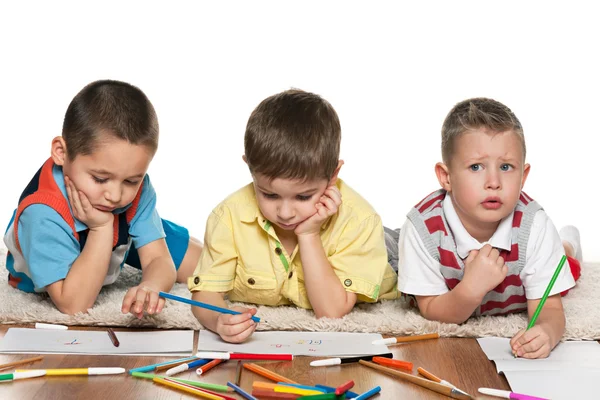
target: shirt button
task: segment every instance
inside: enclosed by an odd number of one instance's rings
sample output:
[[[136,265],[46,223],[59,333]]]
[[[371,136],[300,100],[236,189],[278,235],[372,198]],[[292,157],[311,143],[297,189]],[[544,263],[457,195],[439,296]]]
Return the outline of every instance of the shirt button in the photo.
[[[344,281],[344,285],[347,287],[350,287],[352,285],[352,281],[351,279],[347,279]]]
[[[288,274],[288,278],[291,279],[293,276],[293,271],[292,271]]]
[[[196,284],[196,285],[200,283],[200,279],[199,277],[195,277],[194,280],[194,284]]]
[[[254,278],[249,278],[247,282],[251,285],[254,285],[255,283],[255,282]]]
[[[278,255],[281,255],[282,253],[282,249],[278,247],[275,249],[275,253]]]

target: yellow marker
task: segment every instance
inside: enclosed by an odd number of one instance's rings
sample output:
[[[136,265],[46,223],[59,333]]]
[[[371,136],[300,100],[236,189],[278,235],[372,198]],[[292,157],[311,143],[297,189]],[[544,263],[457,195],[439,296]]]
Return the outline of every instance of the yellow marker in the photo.
[[[79,375],[104,375],[121,374],[126,372],[124,368],[115,367],[113,368],[78,368],[56,369],[35,370],[35,371],[45,371],[46,376],[56,376]],[[16,372],[34,371],[34,370],[18,370]]]
[[[303,389],[290,386],[275,385],[274,390],[275,392],[286,393],[297,394],[302,396],[321,395],[324,393],[316,390]]]

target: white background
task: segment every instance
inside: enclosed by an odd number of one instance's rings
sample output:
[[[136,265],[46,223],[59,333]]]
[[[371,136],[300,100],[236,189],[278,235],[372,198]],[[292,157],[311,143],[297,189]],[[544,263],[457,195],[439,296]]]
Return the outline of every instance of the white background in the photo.
[[[140,87],[149,96],[158,113],[161,130],[160,147],[149,171],[158,193],[160,215],[187,226],[194,235],[202,238],[207,215],[224,197],[251,180],[242,158],[244,129],[249,114],[264,97],[292,87],[316,92],[334,104],[342,123],[342,177],[372,203],[389,227],[400,227],[412,205],[438,187],[433,167],[440,158],[440,129],[445,115],[456,102],[475,96],[491,97],[507,104],[523,123],[532,170],[524,190],[543,205],[557,226],[576,224],[581,230],[585,260],[600,261],[597,190],[597,170],[600,103],[599,25],[596,12],[583,3],[450,1],[408,2],[277,1],[161,2],[141,1],[115,2],[41,1],[37,2],[3,2],[0,6],[0,92],[1,166],[4,173],[0,203],[0,225],[6,226],[22,189],[49,154],[51,138],[60,135],[64,113],[72,97],[89,81],[106,78],[124,80]]]

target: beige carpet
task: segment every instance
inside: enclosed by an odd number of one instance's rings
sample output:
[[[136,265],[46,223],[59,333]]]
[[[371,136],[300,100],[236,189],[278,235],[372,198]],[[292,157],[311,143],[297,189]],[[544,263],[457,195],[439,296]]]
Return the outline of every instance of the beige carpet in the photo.
[[[360,304],[348,315],[341,319],[315,319],[313,312],[291,307],[258,307],[258,315],[269,323],[260,325],[259,330],[335,331],[358,332],[375,332],[386,334],[405,335],[438,332],[443,336],[471,337],[492,336],[510,337],[526,325],[526,314],[511,315],[504,317],[484,317],[470,320],[461,325],[439,323],[426,320],[402,301],[398,300],[374,304]],[[7,285],[7,272],[4,266],[6,249],[0,249],[0,323],[8,324],[38,322],[57,323],[69,325],[106,325],[115,326],[200,329],[201,325],[194,318],[188,305],[169,300],[161,315],[143,317],[140,321],[130,315],[122,315],[119,309],[127,287],[136,285],[141,276],[139,271],[126,266],[117,283],[103,289],[94,306],[87,314],[80,313],[74,317],[59,313],[46,296],[24,293]],[[585,263],[583,267],[583,275],[576,288],[563,299],[567,320],[567,325],[564,339],[600,339],[600,264]],[[190,297],[185,285],[177,284],[171,292],[176,295]]]

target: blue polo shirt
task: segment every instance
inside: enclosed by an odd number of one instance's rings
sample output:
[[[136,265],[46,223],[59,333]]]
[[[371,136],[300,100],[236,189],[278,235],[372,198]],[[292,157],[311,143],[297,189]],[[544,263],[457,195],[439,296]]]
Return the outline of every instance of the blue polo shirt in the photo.
[[[81,246],[67,222],[50,206],[42,204],[32,204],[20,214],[18,230],[18,239],[21,251],[15,246],[14,225],[15,211],[7,229],[4,240],[10,253],[7,257],[6,266],[11,275],[19,279],[18,288],[28,292],[44,292],[47,285],[65,279],[72,265],[81,253]],[[136,213],[129,225],[129,240],[126,246],[115,247],[104,285],[112,283],[116,280],[132,243],[137,249],[151,242],[166,237],[162,221],[156,209],[156,194],[147,174],[143,180],[142,191]],[[54,165],[52,171],[53,177],[62,194],[68,202],[62,167]],[[74,218],[76,232],[82,232],[89,228],[82,222]],[[130,205],[113,211],[113,214],[120,214],[126,211]]]

